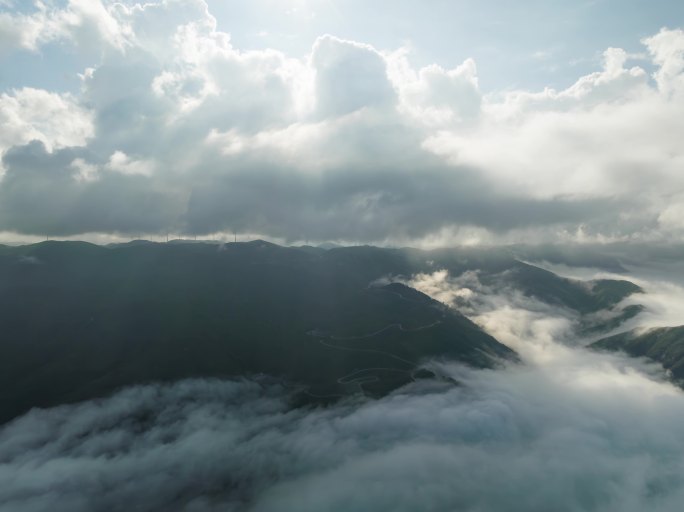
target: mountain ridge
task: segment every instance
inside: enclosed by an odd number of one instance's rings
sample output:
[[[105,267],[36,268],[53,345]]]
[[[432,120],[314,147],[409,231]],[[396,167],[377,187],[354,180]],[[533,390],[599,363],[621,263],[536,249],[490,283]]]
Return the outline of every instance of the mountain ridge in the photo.
[[[621,333],[601,339],[591,344],[589,348],[602,351],[622,351],[633,357],[645,357],[653,361],[660,363],[663,367],[680,386],[684,385],[684,325],[675,327],[658,327],[645,330],[637,329]]]
[[[612,307],[638,289],[613,280],[604,283],[611,293],[596,294],[584,283],[575,282],[521,262],[506,254],[474,249],[423,251],[415,249],[387,249],[368,246],[323,249],[286,247],[260,240],[248,242],[216,244],[194,243],[138,243],[104,247],[84,242],[48,242],[0,249],[0,323],[3,327],[0,360],[0,409],[0,421],[5,421],[36,405],[42,407],[107,395],[119,388],[142,383],[200,377],[233,377],[264,373],[303,387],[311,396],[343,396],[359,392],[378,397],[412,381],[425,360],[452,359],[480,368],[491,368],[503,361],[518,361],[517,355],[460,313],[402,284],[373,285],[381,277],[447,270],[454,275],[476,268],[484,283],[517,287],[525,294],[584,313]]]

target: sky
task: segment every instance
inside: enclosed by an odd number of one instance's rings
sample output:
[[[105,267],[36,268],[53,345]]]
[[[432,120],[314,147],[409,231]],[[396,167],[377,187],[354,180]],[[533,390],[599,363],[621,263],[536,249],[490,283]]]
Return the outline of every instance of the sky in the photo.
[[[684,125],[684,3],[668,1],[462,1],[256,0],[252,2],[188,0],[123,1],[87,0],[27,2],[0,0],[0,241],[58,238],[112,239],[146,237],[229,237],[233,233],[291,243],[306,241],[431,246],[461,244],[527,242],[597,243],[616,242],[670,242],[684,235],[684,153],[680,141]]]

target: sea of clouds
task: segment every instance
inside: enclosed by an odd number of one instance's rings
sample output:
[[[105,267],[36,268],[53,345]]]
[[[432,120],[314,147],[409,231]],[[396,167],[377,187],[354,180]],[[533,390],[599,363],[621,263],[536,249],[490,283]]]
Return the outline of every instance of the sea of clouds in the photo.
[[[572,340],[574,316],[509,291],[492,292],[479,284],[476,273],[457,277],[438,272],[414,277],[411,284],[445,301],[467,299],[469,316],[520,353],[524,362],[495,370],[476,370],[443,360],[426,363],[433,371],[452,377],[459,385],[420,381],[380,400],[351,399],[326,408],[291,408],[291,392],[281,385],[264,379],[227,381],[195,380],[130,388],[104,399],[30,412],[0,429],[0,510],[16,512],[51,510],[88,511],[146,510],[353,511],[680,511],[684,493],[684,392],[666,381],[659,366],[617,354],[599,354],[582,347],[586,340]],[[649,309],[644,318],[653,319],[659,302],[642,295]],[[677,293],[669,295],[677,308]]]

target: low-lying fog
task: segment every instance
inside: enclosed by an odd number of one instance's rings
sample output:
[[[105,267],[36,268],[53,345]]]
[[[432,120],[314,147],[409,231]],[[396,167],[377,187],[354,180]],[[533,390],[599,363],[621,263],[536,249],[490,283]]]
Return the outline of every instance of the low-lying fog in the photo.
[[[345,511],[614,511],[618,512],[681,511],[684,498],[684,392],[665,381],[659,366],[620,355],[594,353],[582,347],[588,342],[572,334],[576,319],[571,313],[545,305],[510,290],[490,290],[480,285],[475,272],[456,277],[440,272],[414,276],[410,284],[444,302],[455,301],[466,314],[520,354],[524,363],[495,370],[475,370],[447,362],[430,362],[430,367],[459,381],[457,386],[420,381],[381,400],[350,400],[325,409],[290,410],[287,391],[276,384],[252,381],[199,380],[127,389],[107,399],[31,412],[0,429],[0,510],[16,512],[46,510],[93,511],[153,510]],[[684,324],[684,290],[681,285],[646,273],[626,276],[648,292],[628,301],[642,303],[649,308],[628,327]],[[597,271],[583,270],[581,278],[596,277]]]

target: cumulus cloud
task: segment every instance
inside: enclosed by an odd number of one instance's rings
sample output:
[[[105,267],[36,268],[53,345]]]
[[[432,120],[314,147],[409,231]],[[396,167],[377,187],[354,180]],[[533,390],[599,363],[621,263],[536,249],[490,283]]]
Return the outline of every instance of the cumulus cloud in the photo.
[[[142,160],[134,160],[124,153],[120,151],[116,151],[111,156],[107,165],[112,171],[127,175],[135,175],[150,176],[154,171],[154,162]]]
[[[32,88],[24,88],[0,94],[0,156],[7,148],[23,145],[35,140],[42,142],[49,151],[53,149],[74,146],[83,146],[93,134],[93,125],[90,111],[80,106],[75,98],[69,94],[58,94]]]
[[[681,102],[675,102],[662,90],[651,86],[646,72],[639,68],[624,69],[625,56],[623,51],[612,49],[607,52],[603,71],[583,78],[567,90],[558,92],[551,90],[535,94],[510,92],[501,103],[488,104],[489,113],[479,130],[469,133],[443,132],[428,138],[425,143],[427,148],[449,158],[455,164],[477,166],[497,179],[499,186],[513,188],[526,196],[547,197],[569,196],[598,197],[620,196],[632,193],[639,187],[645,197],[666,193],[667,187],[680,191],[682,184],[678,170],[682,157],[675,148],[675,133],[681,130]]]
[[[11,48],[18,48],[35,49],[37,41],[41,33],[42,25],[43,20],[35,16],[13,16],[6,12],[0,12],[0,48],[4,54]]]
[[[654,76],[657,82],[659,90],[666,94],[674,94],[681,95],[683,82],[682,72],[684,71],[684,33],[681,29],[673,30],[667,30],[663,29],[657,34],[643,40],[654,61],[659,67]]]
[[[62,42],[67,41],[76,45],[86,52],[99,47],[103,44],[121,50],[126,43],[127,32],[125,27],[121,26],[101,1],[79,0],[69,0],[63,8],[50,2],[35,1],[33,12],[26,13],[0,12],[0,49],[7,51],[13,48],[17,48],[32,51],[38,51],[42,45],[53,42]]]
[[[388,79],[385,58],[371,46],[350,41],[346,41],[330,36],[325,36],[318,39],[314,45],[310,59],[316,75],[317,111],[321,117],[337,117],[349,114],[362,108],[385,108],[392,110],[396,102],[395,93]]]
[[[393,83],[398,88],[401,100],[400,109],[404,114],[409,116],[416,122],[435,128],[449,127],[478,119],[481,113],[482,95],[478,86],[477,68],[474,59],[469,59],[455,69],[447,70],[436,64],[427,66],[415,72],[411,67],[403,51],[388,57],[388,66]]]
[[[6,26],[35,25],[17,45],[36,51],[56,40],[66,48],[89,49],[93,65],[82,71],[81,91],[69,95],[26,89],[4,93],[0,110],[11,122],[3,123],[0,152],[39,139],[48,148],[86,146],[86,150],[66,165],[88,170],[82,183],[103,183],[93,177],[120,172],[120,193],[137,195],[141,176],[149,179],[155,190],[165,190],[164,214],[134,222],[52,222],[51,234],[74,235],[91,230],[124,234],[172,230],[193,235],[236,230],[287,240],[338,240],[376,242],[519,238],[591,240],[648,239],[671,236],[682,231],[675,214],[684,189],[680,169],[683,159],[677,134],[682,133],[682,31],[666,29],[643,40],[654,74],[630,63],[631,56],[618,47],[605,50],[603,67],[564,90],[525,91],[485,94],[480,90],[475,62],[470,59],[450,70],[435,64],[419,68],[412,66],[406,50],[383,51],[361,42],[325,35],[312,42],[310,54],[298,59],[274,49],[242,52],[218,26],[204,1],[161,0],[144,4],[71,1],[60,7],[47,3],[28,13],[3,12]],[[7,230],[36,234],[49,222],[17,200],[0,223]],[[46,202],[65,201],[71,190],[56,180],[44,193],[55,197],[34,196]],[[94,211],[83,218],[110,219],[128,214],[98,211],[99,201],[89,198]],[[16,182],[31,177],[13,172],[7,160],[3,165]],[[12,219],[35,218],[33,226]],[[40,101],[49,108],[32,108]]]

